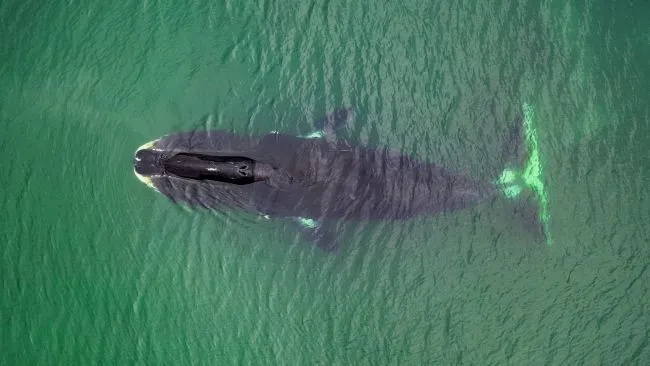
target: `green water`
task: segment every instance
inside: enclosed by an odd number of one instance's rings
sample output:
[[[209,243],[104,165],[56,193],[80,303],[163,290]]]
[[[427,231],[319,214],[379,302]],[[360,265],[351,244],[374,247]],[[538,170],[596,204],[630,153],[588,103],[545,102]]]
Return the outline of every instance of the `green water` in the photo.
[[[1,231],[0,365],[71,364],[290,364],[645,365],[650,364],[650,207],[649,108],[650,4],[646,1],[463,1],[344,2],[340,1],[133,1],[4,1],[0,5],[0,75]],[[503,201],[441,217],[412,220],[402,224],[371,223],[341,227],[342,252],[329,256],[299,241],[298,235],[282,223],[235,212],[193,212],[174,205],[139,182],[132,173],[132,154],[138,146],[165,133],[196,128],[218,128],[244,133],[309,133],[311,121],[341,105],[353,105],[357,112],[349,137],[361,143],[386,146],[467,171],[478,177],[495,178],[504,135],[523,102],[535,104],[539,147],[547,162],[545,173],[554,241],[551,247],[532,243],[525,229],[510,220]],[[200,123],[202,115],[214,112],[217,118],[208,125]]]

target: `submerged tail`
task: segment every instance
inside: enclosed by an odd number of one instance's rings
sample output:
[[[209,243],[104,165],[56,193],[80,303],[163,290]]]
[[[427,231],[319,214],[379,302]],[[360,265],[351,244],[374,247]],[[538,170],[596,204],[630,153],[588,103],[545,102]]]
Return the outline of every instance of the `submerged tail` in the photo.
[[[529,104],[523,104],[523,141],[526,146],[521,147],[522,137],[520,128],[517,132],[518,136],[514,136],[514,144],[509,145],[518,151],[516,153],[517,159],[515,163],[517,167],[509,167],[503,170],[496,183],[506,197],[515,200],[518,204],[515,210],[518,215],[523,215],[527,224],[534,223],[533,229],[543,235],[548,246],[552,246],[552,240],[549,228],[550,215],[548,193],[545,188],[544,181],[544,172],[545,162],[542,158],[538,143],[538,139],[534,116],[534,107]],[[524,192],[529,193],[524,196]]]

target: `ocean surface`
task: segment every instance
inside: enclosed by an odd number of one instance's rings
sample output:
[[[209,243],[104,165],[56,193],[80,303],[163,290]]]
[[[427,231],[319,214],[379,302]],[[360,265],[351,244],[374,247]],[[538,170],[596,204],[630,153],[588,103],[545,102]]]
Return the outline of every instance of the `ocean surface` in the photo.
[[[649,365],[650,355],[650,1],[343,1],[220,1],[190,0],[60,1],[4,0],[0,5],[0,243],[0,365],[233,365]],[[343,105],[356,109],[348,131],[355,143],[387,147],[488,179],[497,167],[507,131],[525,103],[534,104],[539,150],[545,164],[543,176],[548,196],[553,245],[536,242],[506,214],[505,199],[450,214],[395,223],[352,223],[340,227],[341,253],[329,255],[306,243],[284,222],[239,212],[193,211],[174,204],[139,182],[133,174],[133,153],[139,145],[170,132],[210,128],[247,134],[311,132],[313,121]]]

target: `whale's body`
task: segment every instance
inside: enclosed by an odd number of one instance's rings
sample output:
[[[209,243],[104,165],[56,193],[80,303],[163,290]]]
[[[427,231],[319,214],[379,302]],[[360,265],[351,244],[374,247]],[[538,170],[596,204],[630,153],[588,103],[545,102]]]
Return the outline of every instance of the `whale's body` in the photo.
[[[310,218],[316,220],[332,219],[361,220],[395,220],[465,208],[490,196],[495,190],[490,186],[439,166],[389,151],[348,145],[341,142],[331,142],[324,139],[303,138],[277,133],[254,137],[239,136],[225,131],[202,131],[169,135],[157,141],[153,147],[170,155],[189,152],[203,155],[243,157],[278,168],[278,173],[291,178],[281,184],[260,180],[245,184],[206,180],[200,181],[162,176],[153,179],[158,190],[175,201],[213,209],[232,208],[273,216]]]
[[[312,228],[311,239],[326,249],[331,249],[335,240],[331,234],[323,236],[320,223],[336,220],[356,221],[363,220],[402,220],[468,208],[494,196],[498,191],[493,183],[473,179],[466,175],[435,164],[385,149],[354,145],[342,140],[323,138],[308,138],[278,133],[270,133],[258,136],[245,136],[218,130],[171,133],[138,149],[134,163],[136,173],[142,180],[175,202],[217,210],[231,209],[275,217],[310,219],[320,224]]]

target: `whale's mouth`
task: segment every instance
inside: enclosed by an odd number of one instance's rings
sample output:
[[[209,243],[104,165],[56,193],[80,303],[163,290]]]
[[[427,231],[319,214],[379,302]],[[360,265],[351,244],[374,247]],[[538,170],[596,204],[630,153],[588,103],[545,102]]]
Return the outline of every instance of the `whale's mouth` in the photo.
[[[153,140],[139,147],[136,151],[134,157],[134,173],[141,182],[157,191],[158,191],[153,182],[152,178],[158,177],[164,174],[161,163],[163,150],[155,149],[154,146],[158,140]]]

